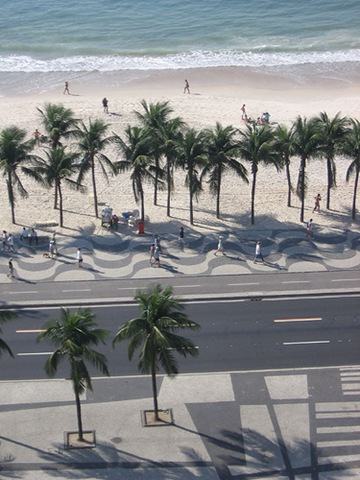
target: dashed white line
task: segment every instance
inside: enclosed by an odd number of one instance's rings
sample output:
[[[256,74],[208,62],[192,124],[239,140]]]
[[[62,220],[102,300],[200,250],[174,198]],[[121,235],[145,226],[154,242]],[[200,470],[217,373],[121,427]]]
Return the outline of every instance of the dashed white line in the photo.
[[[186,288],[197,287],[201,287],[201,285],[174,285],[174,288]]]
[[[53,352],[25,352],[23,353],[17,353],[17,356],[28,356],[45,355],[52,355]]]
[[[287,346],[292,345],[299,345],[324,344],[329,344],[330,342],[330,340],[319,340],[315,341],[306,341],[288,342],[283,342],[283,345]]]
[[[321,321],[322,319],[322,317],[310,317],[306,318],[294,318],[280,319],[276,319],[272,321],[275,323],[283,323],[300,322],[304,322]]]
[[[289,280],[287,281],[283,281],[280,283],[285,284],[293,284],[302,283],[300,284],[310,283],[310,281],[293,280]]]
[[[11,295],[22,294],[35,294],[39,292],[37,291],[10,291],[7,293]]]
[[[352,282],[356,281],[359,282],[360,280],[360,278],[355,278],[353,279],[333,279],[330,281],[335,282]]]
[[[92,290],[90,289],[66,289],[61,291],[64,293],[75,292],[89,292]]]
[[[26,333],[41,333],[47,330],[43,329],[36,329],[22,330],[18,329],[20,330],[16,330],[16,333],[21,333],[19,334]]]
[[[145,288],[141,286],[137,287],[118,287],[118,290],[132,290]]]
[[[257,282],[250,282],[248,283],[231,283],[227,285],[232,286],[241,286],[254,285],[258,285],[261,283]]]

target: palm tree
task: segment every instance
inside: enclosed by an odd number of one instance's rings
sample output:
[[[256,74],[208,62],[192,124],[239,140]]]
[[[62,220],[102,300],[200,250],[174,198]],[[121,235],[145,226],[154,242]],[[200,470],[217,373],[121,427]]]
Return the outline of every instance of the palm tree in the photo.
[[[161,181],[162,174],[152,162],[151,140],[148,133],[144,128],[136,127],[127,126],[125,133],[123,138],[117,135],[114,136],[114,142],[123,158],[115,163],[118,172],[122,172],[132,170],[130,175],[135,201],[141,205],[141,220],[145,221],[144,191],[143,186],[143,182],[154,182],[157,174],[158,176],[158,182]]]
[[[173,177],[174,171],[177,165],[177,152],[178,144],[181,138],[181,132],[185,125],[185,124],[180,117],[169,119],[159,130],[159,136],[160,136],[163,154],[166,160],[165,173],[166,171],[167,195],[167,216],[170,216],[171,197],[174,187]]]
[[[341,117],[339,112],[331,119],[326,112],[321,112],[315,120],[319,129],[320,155],[326,159],[327,165],[327,193],[326,208],[330,210],[330,199],[331,191],[336,185],[336,171],[335,156],[341,149],[341,144],[348,130],[348,119],[345,117]]]
[[[77,182],[71,179],[70,177],[79,171],[82,165],[78,162],[79,154],[77,153],[67,151],[65,147],[59,146],[55,149],[50,149],[44,150],[45,158],[37,157],[32,160],[32,166],[23,168],[26,173],[34,178],[34,179],[48,188],[55,186],[56,189],[59,195],[59,208],[60,226],[63,227],[63,201],[62,186],[64,182],[70,187],[74,189],[79,189],[84,192],[85,188]]]
[[[306,164],[309,159],[317,156],[319,151],[319,135],[317,126],[314,118],[308,119],[304,117],[298,116],[293,125],[294,136],[293,137],[293,142],[294,155],[300,157],[300,165],[297,186],[297,194],[301,201],[300,222],[304,222],[304,208],[307,185],[306,172]]]
[[[179,164],[183,167],[186,172],[186,176],[185,183],[189,190],[190,223],[193,226],[193,198],[197,199],[202,189],[201,180],[199,176],[199,168],[205,167],[206,159],[206,145],[204,139],[204,133],[201,131],[197,131],[192,128],[188,128],[181,136],[178,146],[178,158]]]
[[[223,127],[217,121],[215,128],[204,130],[207,146],[207,151],[208,161],[203,170],[201,177],[209,174],[209,180],[210,192],[216,196],[216,217],[220,219],[220,199],[222,180],[223,174],[227,171],[232,171],[248,184],[247,172],[246,168],[238,161],[238,142],[236,138],[237,130],[231,126]]]
[[[48,376],[53,377],[56,373],[59,365],[62,360],[67,360],[70,368],[70,378],[72,383],[75,396],[77,415],[79,441],[83,441],[83,432],[80,397],[87,389],[92,390],[91,379],[86,362],[88,362],[97,369],[104,375],[109,375],[106,357],[102,354],[91,348],[101,343],[104,345],[108,332],[98,328],[94,320],[94,316],[89,309],[80,309],[73,313],[66,309],[62,309],[62,315],[60,320],[53,320],[48,323],[44,332],[40,333],[38,337],[38,341],[45,340],[49,341],[54,345],[56,349],[50,356],[46,362],[45,366],[45,370]]]
[[[72,110],[63,106],[62,104],[58,104],[46,103],[43,109],[37,108],[40,114],[42,123],[47,133],[50,144],[52,149],[56,149],[59,145],[60,147],[62,138],[66,139],[72,136],[77,132],[76,128],[78,120],[74,118],[74,114]],[[55,184],[54,208],[57,209],[58,197],[57,185]]]
[[[251,166],[252,179],[251,198],[251,224],[255,224],[255,197],[257,174],[259,166],[262,163],[266,165],[271,164],[275,165],[278,170],[280,166],[273,144],[273,133],[270,127],[266,125],[260,126],[248,125],[244,131],[240,131],[241,138],[239,144],[239,152],[242,158],[249,162]]]
[[[292,128],[288,128],[284,125],[279,125],[276,129],[274,133],[274,147],[276,151],[280,157],[281,163],[285,166],[288,188],[287,206],[291,208],[291,194],[293,190],[290,173],[290,158],[294,155],[293,142],[293,138],[294,134]]]
[[[148,130],[152,145],[152,156],[156,167],[154,183],[154,205],[157,205],[157,196],[158,188],[163,184],[159,182],[160,162],[162,155],[162,142],[158,131],[166,124],[169,119],[169,115],[174,111],[169,105],[169,102],[165,101],[165,102],[148,103],[143,99],[141,103],[144,111],[142,112],[134,111],[140,121],[142,126]]]
[[[81,184],[85,174],[91,169],[94,201],[95,215],[98,218],[98,204],[95,173],[95,160],[97,160],[106,179],[108,179],[107,169],[114,173],[116,170],[112,162],[103,152],[106,147],[112,140],[112,138],[106,135],[109,126],[101,119],[97,119],[93,120],[89,120],[89,126],[85,125],[83,121],[77,128],[75,135],[78,140],[77,146],[83,156],[81,167],[79,172],[78,183]]]
[[[184,307],[173,296],[173,291],[171,286],[163,288],[159,285],[150,290],[136,293],[135,299],[138,303],[141,315],[124,323],[117,332],[113,341],[113,345],[124,340],[129,340],[128,351],[128,357],[131,361],[136,350],[140,348],[138,368],[142,373],[151,374],[155,417],[159,421],[158,410],[156,374],[161,366],[167,375],[173,376],[178,373],[177,363],[172,352],[176,352],[184,356],[189,355],[194,356],[198,355],[198,350],[190,340],[174,333],[181,329],[187,329],[195,330],[199,328],[198,324],[188,319],[187,315],[183,313]]]
[[[351,119],[351,128],[348,132],[343,142],[342,151],[347,157],[352,159],[352,161],[348,168],[346,175],[346,181],[349,182],[351,177],[355,174],[355,178],[353,195],[352,214],[352,219],[355,220],[356,216],[356,201],[358,184],[360,168],[360,120]]]
[[[5,323],[10,320],[15,318],[16,316],[15,312],[9,311],[0,311],[0,325]],[[11,357],[15,357],[14,356],[10,348],[6,342],[1,338],[0,339],[0,354],[1,356],[2,352],[7,352]],[[2,334],[3,333],[1,327],[0,330],[0,334]]]
[[[3,129],[0,134],[0,168],[6,180],[8,195],[11,211],[12,223],[16,224],[15,211],[15,204],[16,202],[15,189],[21,196],[26,198],[28,194],[18,174],[19,166],[23,172],[24,171],[22,165],[29,161],[32,157],[31,152],[34,146],[34,141],[32,140],[25,141],[26,131],[14,126]]]

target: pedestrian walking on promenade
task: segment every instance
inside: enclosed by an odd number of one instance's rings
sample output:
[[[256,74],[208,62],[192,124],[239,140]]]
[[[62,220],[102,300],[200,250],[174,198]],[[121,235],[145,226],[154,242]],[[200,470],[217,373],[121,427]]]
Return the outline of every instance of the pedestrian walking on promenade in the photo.
[[[81,268],[83,263],[83,259],[82,255],[81,248],[78,248],[77,251],[76,257],[79,269],[80,268]]]
[[[8,250],[8,245],[7,240],[8,236],[7,235],[7,231],[3,230],[2,235],[2,249],[5,253],[6,250]]]
[[[15,272],[13,264],[13,260],[14,259],[10,258],[8,264],[8,278],[14,278],[15,276]]]
[[[15,253],[14,240],[14,238],[12,234],[9,234],[7,238],[7,243],[8,251],[14,253]]]
[[[313,231],[313,219],[311,218],[307,223],[306,228],[306,232],[307,238],[309,241],[312,237]]]
[[[160,267],[160,251],[159,247],[155,247],[154,252],[154,265],[158,267]]]
[[[223,244],[223,238],[225,238],[221,235],[219,235],[217,249],[214,253],[214,254],[216,257],[218,253],[221,253],[222,255],[226,255]]]
[[[36,245],[38,245],[38,236],[36,231],[33,227],[31,230],[31,243],[34,242],[35,242]]]
[[[150,252],[150,257],[149,262],[150,260],[150,265],[152,268],[154,261],[154,255],[155,249],[155,245],[156,244],[152,243],[149,250]]]
[[[56,243],[54,239],[51,239],[49,243],[49,257],[52,259],[54,259],[56,248]]]
[[[257,263],[258,260],[260,260],[263,264],[264,260],[261,249],[261,243],[259,240],[256,244],[255,249],[254,263]]]
[[[24,227],[23,227],[20,233],[20,240],[23,241],[25,239],[27,239],[27,229]]]

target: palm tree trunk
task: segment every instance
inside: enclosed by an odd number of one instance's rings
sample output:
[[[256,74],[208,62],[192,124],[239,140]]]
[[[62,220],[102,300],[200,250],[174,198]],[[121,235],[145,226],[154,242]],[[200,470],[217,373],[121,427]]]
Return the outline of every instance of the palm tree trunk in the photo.
[[[76,405],[77,414],[78,430],[78,439],[79,441],[83,441],[83,428],[82,423],[81,408],[81,404],[79,395],[76,391],[75,393]]]
[[[221,168],[219,168],[218,171],[217,191],[216,210],[216,218],[219,219],[220,217],[220,202],[221,184]]]
[[[155,157],[155,167],[156,167],[154,183],[154,205],[157,205],[157,200],[158,182],[158,176],[159,162],[159,158],[157,157]]]
[[[327,194],[326,207],[329,211],[330,207],[330,200],[331,190],[333,183],[333,174],[331,160],[329,157],[327,160],[327,175],[328,179],[327,184]]]
[[[170,211],[171,193],[171,174],[170,161],[171,160],[167,159],[166,170],[167,168],[167,216],[170,217]]]
[[[11,209],[11,211],[12,223],[15,224],[16,223],[15,212],[15,206],[13,188],[11,172],[9,170],[8,175],[7,183],[8,191],[8,196]]]
[[[251,194],[251,224],[254,225],[255,221],[255,199],[256,181],[256,177],[257,173],[256,170],[253,174],[253,178]]]
[[[60,181],[59,180],[58,184],[59,200],[59,209],[60,223],[60,227],[63,227],[63,199],[62,194]]]
[[[57,209],[58,207],[58,190],[57,185],[55,182],[54,193],[54,209]]]
[[[355,220],[356,216],[356,200],[358,184],[359,174],[360,169],[357,165],[356,169],[356,173],[354,187],[353,197],[352,214],[352,219]]]
[[[286,172],[288,187],[288,193],[287,206],[290,207],[291,207],[291,192],[292,190],[290,172],[289,164],[290,163],[286,162]]]
[[[155,420],[159,420],[158,408],[157,391],[156,373],[155,364],[155,360],[153,360],[151,370],[152,384],[153,396],[154,410],[155,416]]]
[[[300,222],[304,223],[304,213],[305,193],[305,159],[301,159],[301,167],[300,176],[301,174],[300,181],[300,190],[301,188],[300,195],[301,204],[300,217]]]
[[[144,223],[145,218],[144,207],[144,194],[142,185],[140,182],[139,191],[140,195],[141,209],[141,219]]]
[[[95,215],[97,219],[98,217],[98,207],[97,192],[96,185],[95,172],[95,168],[94,159],[92,155],[91,162],[91,167],[92,179],[93,191],[94,201]]]
[[[190,216],[190,224],[193,225],[193,183],[192,170],[189,170],[189,188],[190,196],[189,200]]]

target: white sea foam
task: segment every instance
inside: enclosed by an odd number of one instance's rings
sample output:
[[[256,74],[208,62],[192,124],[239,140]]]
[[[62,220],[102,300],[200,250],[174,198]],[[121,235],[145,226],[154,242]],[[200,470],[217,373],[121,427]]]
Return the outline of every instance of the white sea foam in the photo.
[[[192,68],[243,66],[251,67],[293,65],[327,63],[352,62],[360,62],[360,49],[352,49],[347,51],[301,52],[294,53],[285,52],[267,53],[251,52],[219,51],[215,52],[207,51],[197,51],[186,53],[161,56],[73,56],[50,59],[42,59],[25,56],[14,55],[0,56],[0,72],[71,72],[94,71],[147,70],[181,69]]]

